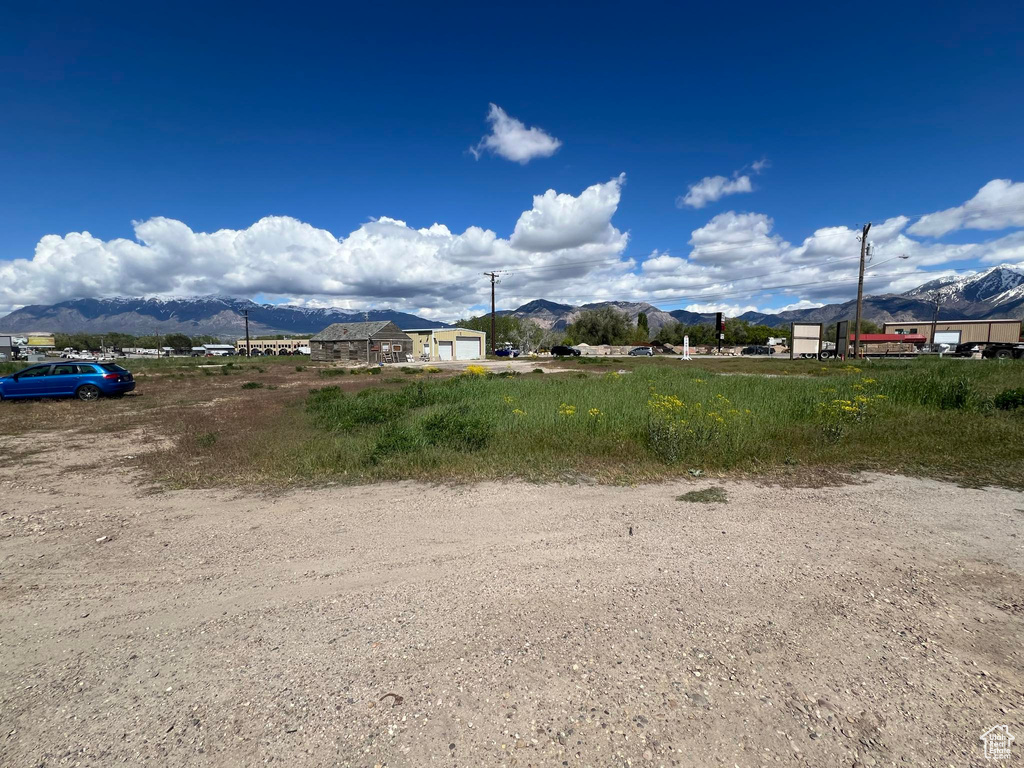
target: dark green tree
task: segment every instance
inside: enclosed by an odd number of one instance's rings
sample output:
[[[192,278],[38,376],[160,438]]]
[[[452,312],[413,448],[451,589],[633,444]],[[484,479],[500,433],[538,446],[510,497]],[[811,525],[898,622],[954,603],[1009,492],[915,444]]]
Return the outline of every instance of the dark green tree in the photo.
[[[184,334],[176,333],[166,335],[163,340],[162,346],[170,347],[176,352],[188,352],[192,346],[192,339]]]
[[[529,329],[524,328],[524,320],[511,315],[497,315],[495,319],[495,339],[490,339],[491,329],[491,319],[489,314],[467,319],[460,319],[454,325],[483,332],[488,335],[487,343],[489,348],[499,348],[507,343],[517,346],[529,343],[532,337]]]
[[[567,335],[573,339],[575,343],[584,343],[592,345],[604,344],[617,345],[628,344],[633,336],[633,330],[625,315],[609,306],[605,306],[594,310],[586,310],[580,313],[576,320],[567,327]]]

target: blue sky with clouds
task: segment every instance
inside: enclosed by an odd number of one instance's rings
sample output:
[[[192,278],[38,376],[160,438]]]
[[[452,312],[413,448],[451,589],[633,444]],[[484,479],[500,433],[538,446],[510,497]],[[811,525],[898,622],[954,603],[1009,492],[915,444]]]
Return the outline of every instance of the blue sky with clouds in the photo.
[[[318,305],[399,307],[446,319],[482,305],[487,293],[483,270],[506,270],[499,291],[504,307],[539,298],[570,302],[628,298],[673,307],[771,308],[849,298],[857,246],[853,231],[870,219],[876,255],[871,290],[904,290],[946,271],[1024,262],[1024,29],[1020,4],[868,3],[856,7],[645,4],[404,4],[342,5],[92,4],[7,4],[0,37],[0,310],[82,296],[223,293]]]

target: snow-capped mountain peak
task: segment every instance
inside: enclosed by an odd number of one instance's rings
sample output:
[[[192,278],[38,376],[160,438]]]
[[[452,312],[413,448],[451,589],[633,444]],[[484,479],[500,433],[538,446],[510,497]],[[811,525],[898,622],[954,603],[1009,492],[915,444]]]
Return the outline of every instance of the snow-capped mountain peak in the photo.
[[[944,304],[987,302],[993,304],[998,304],[1024,296],[1024,268],[1005,264],[996,266],[975,274],[939,278],[924,284],[904,294],[905,296],[930,300],[940,297]]]

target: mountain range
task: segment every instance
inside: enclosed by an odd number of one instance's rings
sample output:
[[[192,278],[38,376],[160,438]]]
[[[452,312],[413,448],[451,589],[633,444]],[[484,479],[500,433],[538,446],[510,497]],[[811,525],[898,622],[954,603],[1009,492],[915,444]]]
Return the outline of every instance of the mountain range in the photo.
[[[335,308],[317,309],[288,305],[259,304],[250,300],[219,296],[175,299],[135,298],[80,299],[49,305],[28,305],[0,319],[0,333],[38,332],[93,333],[119,332],[137,335],[177,333],[219,336],[231,340],[244,336],[244,312],[248,311],[250,334],[312,334],[335,322],[392,321],[404,328],[446,327],[446,324],[394,310],[373,310],[362,312]],[[863,318],[876,322],[912,320],[931,320],[938,300],[940,319],[1024,318],[1024,269],[1004,264],[973,275],[935,279],[904,293],[869,296],[864,298]],[[646,312],[652,335],[665,325],[677,322],[685,324],[712,323],[715,313],[698,313],[682,310],[664,311],[649,303],[620,301],[578,305],[563,304],[541,299],[499,313],[531,320],[547,329],[562,330],[585,310],[611,305],[635,323],[640,312]],[[738,317],[752,323],[783,327],[792,322],[832,322],[855,317],[855,300],[841,303],[774,313],[746,312]]]
[[[446,327],[446,324],[393,310],[370,310],[365,312],[332,308],[309,308],[290,305],[260,304],[249,300],[223,296],[206,296],[180,299],[134,298],[80,299],[49,305],[32,305],[23,307],[0,319],[0,332],[108,333],[115,332],[137,335],[180,333],[191,336],[208,335],[234,340],[245,336],[245,312],[248,312],[250,335],[287,334],[306,335],[316,333],[332,323],[368,321],[392,321],[404,328]]]
[[[1024,270],[1008,265],[1001,265],[974,275],[933,280],[903,294],[889,294],[865,297],[862,312],[863,318],[880,324],[888,321],[931,320],[935,311],[935,301],[939,300],[939,319],[1024,318]],[[537,300],[503,313],[534,321],[545,328],[561,330],[578,317],[580,312],[605,306],[613,306],[635,322],[639,312],[646,312],[652,335],[665,325],[677,322],[685,324],[713,323],[715,313],[697,313],[685,310],[664,311],[646,302],[608,302],[579,305],[561,304],[544,300]],[[774,313],[746,312],[737,317],[752,323],[778,327],[788,326],[792,322],[815,322],[830,323],[855,317],[856,301],[852,301]]]

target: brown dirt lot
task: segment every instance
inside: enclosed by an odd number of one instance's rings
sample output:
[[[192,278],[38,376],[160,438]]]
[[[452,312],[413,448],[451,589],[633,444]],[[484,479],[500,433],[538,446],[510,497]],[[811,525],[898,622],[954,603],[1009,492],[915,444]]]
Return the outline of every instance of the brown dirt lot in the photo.
[[[115,439],[28,433],[3,438],[9,458],[0,468],[0,654],[0,765],[349,766],[770,766],[983,765],[978,736],[989,726],[1005,723],[1023,739],[1024,493],[884,476],[837,488],[780,488],[726,482],[727,503],[695,504],[676,501],[677,494],[709,485],[703,481],[628,488],[486,484],[453,488],[409,483],[293,490],[269,496],[237,491],[148,491],[130,468],[143,436],[128,431]]]

